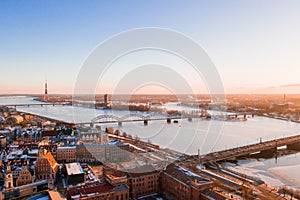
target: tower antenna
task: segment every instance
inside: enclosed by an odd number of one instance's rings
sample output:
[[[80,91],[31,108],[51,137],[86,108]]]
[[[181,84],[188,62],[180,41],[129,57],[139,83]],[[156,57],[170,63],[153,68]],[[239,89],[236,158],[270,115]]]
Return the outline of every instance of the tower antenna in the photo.
[[[48,100],[48,95],[47,82],[47,77],[46,75],[45,82],[45,87],[44,100],[46,103]]]

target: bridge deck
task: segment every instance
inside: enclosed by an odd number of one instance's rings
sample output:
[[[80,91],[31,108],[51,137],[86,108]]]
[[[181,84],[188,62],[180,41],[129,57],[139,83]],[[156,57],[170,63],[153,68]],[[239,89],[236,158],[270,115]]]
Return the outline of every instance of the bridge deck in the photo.
[[[60,106],[69,105],[73,105],[70,103],[62,103],[52,102],[54,103],[48,102],[50,103],[35,103],[29,104],[31,103],[27,104],[0,104],[0,106],[13,107],[24,107],[39,106],[45,106],[49,105],[56,106],[62,105]]]
[[[293,144],[299,142],[300,142],[300,135],[294,135],[296,136],[291,136],[283,138],[277,139],[272,140],[260,143],[244,146],[225,150],[211,153],[201,156],[200,157],[200,158],[196,160],[197,163],[202,164],[209,162],[222,161],[222,160],[233,159],[237,157],[246,155],[266,150],[274,149],[278,147]]]

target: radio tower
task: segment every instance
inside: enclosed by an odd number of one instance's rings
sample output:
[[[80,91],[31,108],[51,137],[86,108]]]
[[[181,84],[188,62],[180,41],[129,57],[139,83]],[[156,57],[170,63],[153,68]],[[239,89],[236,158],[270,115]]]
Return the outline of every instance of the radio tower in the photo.
[[[44,101],[47,102],[48,100],[48,96],[47,83],[47,79],[46,77],[45,84],[45,88]]]

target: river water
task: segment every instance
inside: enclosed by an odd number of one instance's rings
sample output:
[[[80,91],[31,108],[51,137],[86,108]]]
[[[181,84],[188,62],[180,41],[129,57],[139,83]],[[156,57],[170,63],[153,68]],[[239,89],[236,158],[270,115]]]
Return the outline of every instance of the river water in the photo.
[[[165,120],[157,121],[149,121],[148,126],[144,126],[143,122],[124,122],[120,128],[117,124],[101,124],[102,127],[112,126],[133,136],[137,136],[146,141],[151,140],[152,143],[160,145],[163,148],[169,148],[183,153],[192,154],[197,154],[199,149],[201,155],[202,154],[224,149],[230,148],[258,142],[261,137],[263,141],[292,135],[299,134],[300,128],[300,124],[281,120],[255,116],[245,121],[227,121],[215,120],[193,119],[192,123],[185,119],[179,119],[177,123],[168,124]],[[254,176],[258,176],[271,185],[276,186],[286,185],[300,188],[300,154],[279,157],[276,164],[275,159],[239,161],[238,166],[232,166],[234,169],[242,171]],[[89,108],[66,106],[35,106],[31,107],[18,107],[17,110],[30,113],[70,122],[88,122],[97,116],[105,114],[120,117],[130,113],[134,113],[147,116],[147,113],[124,111],[102,110],[97,110]],[[30,97],[0,97],[0,105],[14,104],[37,103]],[[166,105],[166,108],[170,107],[173,109],[179,106],[173,104]]]

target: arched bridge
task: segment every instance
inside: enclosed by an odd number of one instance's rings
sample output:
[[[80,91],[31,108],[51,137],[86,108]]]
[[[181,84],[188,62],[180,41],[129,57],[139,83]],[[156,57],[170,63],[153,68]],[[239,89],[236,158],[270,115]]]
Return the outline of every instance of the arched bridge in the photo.
[[[127,114],[121,117],[120,117],[113,115],[108,114],[100,115],[91,120],[91,123],[98,123],[116,122],[120,123],[119,122],[139,121],[149,120],[150,119],[150,115],[145,115],[133,113],[131,114]]]
[[[91,123],[102,122],[103,119],[105,122],[116,122],[120,121],[120,118],[116,116],[112,115],[104,114],[106,115],[100,115],[96,117],[91,120]]]
[[[135,120],[139,120],[137,119],[142,120],[146,120],[150,119],[150,115],[146,115],[146,116],[139,114],[133,113],[135,114],[129,114],[125,115],[122,117],[121,118],[122,121],[131,120],[129,119]]]

